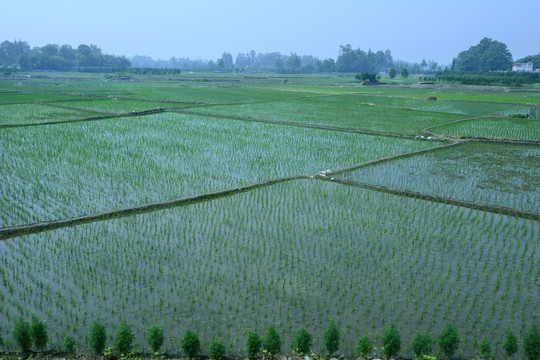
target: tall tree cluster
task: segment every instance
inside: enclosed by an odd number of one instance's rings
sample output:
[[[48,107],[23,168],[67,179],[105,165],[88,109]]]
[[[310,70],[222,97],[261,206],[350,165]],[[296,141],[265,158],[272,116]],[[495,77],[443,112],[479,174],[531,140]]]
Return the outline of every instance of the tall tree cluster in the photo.
[[[103,54],[101,49],[95,45],[89,45],[81,44],[76,49],[68,45],[48,44],[42,47],[37,47],[31,48],[27,42],[21,41],[5,41],[0,44],[0,65],[10,67],[19,67],[26,70],[90,71],[94,69],[99,70],[114,68],[123,68],[130,67],[131,63],[126,57]]]
[[[393,59],[390,50],[373,52],[372,53],[371,49],[366,52],[360,49],[352,49],[351,45],[347,44],[346,46],[341,45],[336,63],[336,70],[340,72],[360,72],[377,73],[383,71],[388,71],[393,65]]]
[[[452,67],[454,71],[469,72],[510,71],[511,70],[512,64],[512,55],[504,43],[488,38],[483,38],[477,45],[471,46],[468,50],[460,52],[453,62]]]

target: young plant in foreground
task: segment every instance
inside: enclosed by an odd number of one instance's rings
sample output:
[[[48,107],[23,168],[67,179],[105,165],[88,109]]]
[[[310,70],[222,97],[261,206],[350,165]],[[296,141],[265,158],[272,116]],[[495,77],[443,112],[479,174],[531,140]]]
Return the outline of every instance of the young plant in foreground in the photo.
[[[251,330],[248,334],[246,342],[246,349],[248,357],[251,358],[255,357],[259,352],[261,347],[261,340],[259,336],[256,332],[252,331]]]
[[[130,328],[125,322],[121,322],[117,331],[115,339],[115,347],[117,351],[121,354],[127,355],[132,350],[132,346],[134,338],[134,336]]]
[[[163,344],[164,340],[163,328],[157,325],[153,325],[148,328],[146,334],[146,339],[151,348],[153,353],[158,353],[160,349]]]
[[[271,355],[275,355],[281,352],[281,340],[279,335],[274,326],[272,324],[267,330],[264,335],[264,337],[262,341],[262,345],[263,349],[267,351]]]
[[[373,345],[371,340],[366,334],[358,339],[355,348],[356,356],[363,359],[372,351],[373,347]]]
[[[13,337],[18,346],[21,351],[26,351],[30,350],[31,345],[32,341],[30,324],[21,318],[17,322],[13,331]]]
[[[75,351],[75,340],[72,336],[68,335],[64,336],[62,344],[64,350],[69,353],[74,353]]]
[[[106,330],[104,325],[96,321],[94,321],[91,326],[89,330],[88,337],[87,341],[90,348],[94,354],[101,355],[105,349],[106,335]]]
[[[482,337],[478,344],[478,352],[481,358],[486,360],[487,359],[491,359],[492,356],[491,351],[491,344],[489,340],[485,337]]]
[[[212,342],[209,349],[209,355],[210,359],[217,360],[221,360],[225,354],[225,347],[224,343],[222,339],[217,339],[215,338]]]
[[[197,334],[189,330],[187,330],[181,340],[181,346],[184,351],[189,358],[193,358],[199,353],[201,349],[201,345],[198,337]]]
[[[338,350],[340,343],[340,334],[338,329],[333,320],[331,320],[324,331],[323,338],[325,346],[330,355],[331,355]]]
[[[297,355],[305,356],[310,354],[310,349],[312,345],[312,336],[306,329],[302,328],[297,331],[297,332],[292,341],[293,352],[299,354]]]
[[[31,330],[31,334],[33,343],[35,349],[41,351],[45,350],[48,341],[48,337],[46,329],[46,324],[40,320],[34,315],[32,315]]]
[[[449,358],[453,356],[457,350],[460,340],[457,331],[451,324],[447,324],[440,332],[438,338],[438,345],[441,351]]]
[[[530,330],[524,335],[523,342],[523,352],[525,356],[529,360],[540,360],[540,331],[534,323]]]
[[[424,332],[417,332],[413,337],[411,344],[411,348],[416,358],[421,358],[422,355],[429,355],[432,349],[432,340],[431,336],[428,331]]]
[[[512,330],[509,328],[502,346],[508,358],[512,357],[512,355],[516,353],[518,349],[517,339]]]
[[[390,326],[384,330],[382,341],[383,347],[383,351],[385,355],[388,359],[392,358],[400,352],[401,348],[401,338],[399,333],[393,321]]]

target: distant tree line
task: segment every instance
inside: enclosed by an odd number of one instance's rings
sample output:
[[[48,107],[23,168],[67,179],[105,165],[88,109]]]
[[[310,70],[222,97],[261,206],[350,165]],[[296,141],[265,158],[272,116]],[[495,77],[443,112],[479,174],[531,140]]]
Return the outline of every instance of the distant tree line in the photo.
[[[336,72],[343,73],[367,73],[372,74],[389,73],[393,68],[399,75],[405,68],[408,74],[436,75],[444,70],[436,61],[423,59],[420,63],[411,63],[401,60],[394,60],[390,50],[366,51],[359,48],[355,49],[349,44],[340,46],[337,59],[328,58],[323,60],[311,55],[299,55],[293,52],[287,55],[278,52],[258,53],[254,50],[244,53],[238,53],[234,59],[231,53],[225,52],[216,60],[208,60],[172,57],[168,60],[155,60],[148,56],[134,56],[129,61],[126,57],[103,54],[101,49],[95,45],[79,45],[76,49],[68,45],[49,44],[42,47],[31,48],[26,41],[5,41],[0,44],[0,66],[6,74],[6,69],[76,71],[107,71],[120,68],[143,68],[142,73],[150,74],[150,69],[178,69],[182,71],[241,72],[272,72],[286,74]],[[476,45],[472,46],[467,50],[461,52],[444,71],[459,74],[468,73],[473,74],[511,70],[513,60],[510,52],[505,44],[488,38],[484,38]],[[462,78],[468,83],[498,83],[491,78],[480,78],[476,76]],[[540,54],[524,57],[518,62],[533,62],[536,68],[540,68]],[[516,79],[510,80],[501,77],[498,82],[513,85],[527,80]]]
[[[106,346],[107,336],[105,325],[95,320],[89,327],[86,337],[88,349],[97,355],[104,355],[106,359],[112,359],[113,353],[125,358],[132,358],[135,337],[129,325],[125,322],[120,323],[114,337],[114,346]],[[438,355],[450,359],[456,355],[461,340],[458,331],[453,324],[447,323],[437,335],[433,336],[427,331],[414,333],[409,346],[416,360],[430,360],[435,353],[432,348],[433,343],[438,345]],[[395,324],[391,322],[390,326],[383,328],[380,351],[378,351],[372,339],[367,335],[359,336],[355,348],[355,356],[359,359],[363,359],[383,356],[387,359],[395,358],[403,351],[401,336]],[[21,351],[26,352],[30,350],[43,351],[47,350],[48,338],[46,323],[33,315],[30,323],[21,318],[14,327],[12,334],[15,343]],[[270,325],[266,330],[262,337],[255,331],[248,331],[246,341],[246,352],[248,359],[257,358],[262,353],[264,358],[282,353],[282,340],[274,325]],[[526,360],[540,360],[540,329],[534,323],[524,335],[522,341],[522,354]],[[305,328],[299,328],[291,340],[291,353],[301,356],[314,356],[313,337]],[[341,337],[340,330],[331,319],[322,333],[323,347],[320,351],[332,357],[340,349]],[[180,345],[185,354],[191,359],[198,358],[202,350],[198,334],[188,329],[181,338]],[[145,331],[145,338],[154,355],[158,356],[165,339],[163,328],[158,325],[152,325]],[[510,328],[502,341],[502,347],[507,358],[512,357],[519,349],[518,339]],[[489,338],[483,337],[477,342],[475,340],[476,358],[486,360],[494,358]],[[209,359],[221,360],[227,351],[222,339],[214,337],[208,349]],[[74,354],[76,342],[72,336],[68,335],[63,337],[62,350]],[[0,334],[0,350],[5,344],[1,332]]]
[[[0,66],[4,67],[19,68],[26,70],[44,70],[67,71],[83,71],[87,72],[100,71],[109,71],[113,68],[127,68],[131,66],[130,62],[126,57],[103,54],[101,49],[95,45],[89,45],[81,44],[76,49],[68,45],[63,45],[49,44],[42,47],[37,47],[31,48],[27,42],[23,41],[5,41],[0,44]]]

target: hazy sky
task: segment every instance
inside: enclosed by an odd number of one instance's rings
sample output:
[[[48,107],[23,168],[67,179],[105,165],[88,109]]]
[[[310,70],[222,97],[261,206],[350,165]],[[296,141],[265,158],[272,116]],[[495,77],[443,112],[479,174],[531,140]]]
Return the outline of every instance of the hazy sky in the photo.
[[[49,43],[68,44],[75,47],[81,44],[95,44],[102,48],[104,53],[129,56],[145,54],[154,58],[188,57],[192,59],[218,59],[223,52],[237,53],[251,51],[308,54],[322,58],[337,58],[340,45],[350,44],[354,48],[381,50],[390,49],[394,58],[415,62],[431,59],[447,65],[459,52],[477,44],[484,36],[505,43],[515,59],[540,52],[540,0],[503,1],[499,0],[284,0],[257,1],[239,0],[148,0],[144,1],[90,0],[15,0],[3,1],[0,25],[1,41],[25,40],[32,46],[42,46]]]

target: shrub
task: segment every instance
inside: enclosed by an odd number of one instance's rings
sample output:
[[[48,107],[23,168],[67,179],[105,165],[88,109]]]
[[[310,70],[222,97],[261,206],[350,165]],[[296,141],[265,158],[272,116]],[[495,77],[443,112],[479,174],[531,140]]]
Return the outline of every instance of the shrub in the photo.
[[[30,328],[31,328],[31,334],[34,347],[37,350],[43,351],[46,347],[48,341],[48,337],[46,329],[46,324],[40,320],[34,315],[32,315],[32,320]]]
[[[281,347],[281,340],[279,335],[274,326],[272,324],[267,330],[264,335],[264,337],[262,341],[262,345],[263,349],[267,351],[270,355],[274,355],[280,353]]]
[[[219,360],[221,360],[225,354],[225,346],[222,339],[214,339],[210,345],[209,352],[210,359]]]
[[[75,351],[75,340],[72,336],[66,335],[63,339],[62,345],[65,351],[69,353],[74,353]]]
[[[88,337],[88,344],[92,352],[99,355],[102,354],[105,348],[106,334],[106,330],[104,325],[96,321],[94,321],[91,326],[89,330]]]
[[[406,78],[410,77],[409,76],[409,72],[407,68],[405,67],[401,69],[401,77]]]
[[[256,332],[250,331],[248,334],[246,344],[246,348],[248,357],[251,358],[255,356],[259,353],[261,346],[261,340],[259,336]]]
[[[529,360],[536,360],[540,359],[540,331],[536,325],[534,324],[528,332],[524,335],[523,342],[523,350],[525,357]]]
[[[340,334],[338,329],[334,322],[331,320],[327,326],[324,331],[323,338],[324,344],[326,348],[330,355],[331,355],[338,350],[340,343]]]
[[[130,328],[125,322],[121,322],[118,329],[116,333],[115,342],[115,348],[119,353],[127,355],[131,351],[134,338],[134,336]]]
[[[430,334],[426,331],[427,332],[417,332],[413,337],[411,344],[411,348],[416,358],[420,358],[423,355],[429,355],[432,349],[432,339]]]
[[[13,337],[18,346],[21,351],[26,351],[30,350],[31,344],[32,343],[31,330],[29,323],[20,318],[18,322],[17,322],[13,331]]]
[[[365,358],[372,350],[373,346],[371,339],[366,335],[365,335],[361,337],[357,340],[357,342],[355,348],[356,355],[361,358]]]
[[[181,340],[181,346],[184,351],[187,355],[187,356],[191,358],[195,357],[200,350],[201,346],[199,339],[196,333],[193,332],[189,330],[187,330]]]
[[[389,72],[389,77],[392,79],[396,77],[397,73],[396,69],[395,68],[391,68]]]
[[[293,351],[299,355],[304,356],[310,354],[310,349],[312,345],[312,336],[306,329],[302,328],[297,331],[297,332],[292,341]]]
[[[447,324],[441,331],[438,337],[438,344],[441,351],[450,359],[455,353],[458,347],[460,340],[457,331],[451,324]]]
[[[163,330],[160,326],[156,325],[155,325],[148,327],[146,334],[146,339],[151,348],[153,353],[157,353],[160,349],[163,344],[164,340]]]
[[[510,357],[517,352],[518,348],[517,339],[512,330],[509,328],[502,346],[508,358],[509,357]]]
[[[486,337],[482,337],[478,344],[478,352],[481,358],[484,359],[490,359],[491,357],[491,346],[490,342]]]
[[[391,358],[398,354],[401,348],[401,338],[399,333],[393,321],[390,326],[384,330],[383,338],[382,339],[383,351],[387,358]]]

